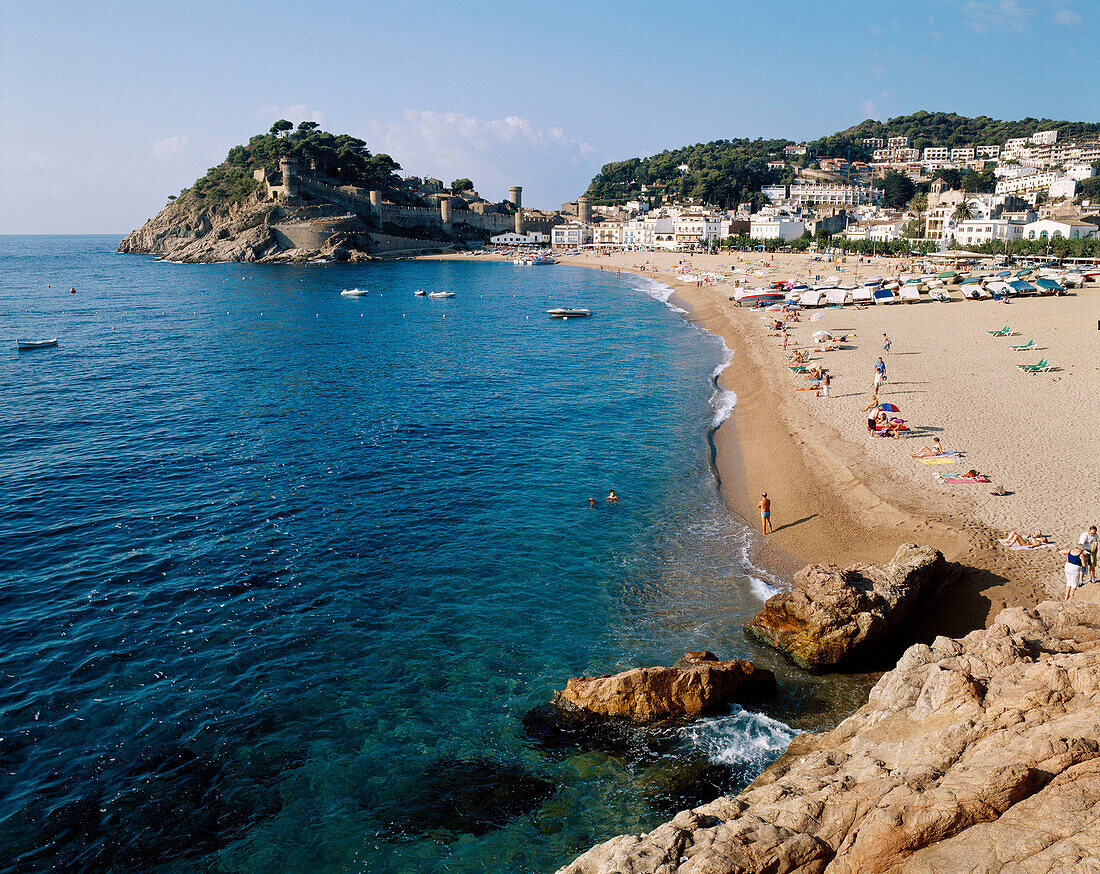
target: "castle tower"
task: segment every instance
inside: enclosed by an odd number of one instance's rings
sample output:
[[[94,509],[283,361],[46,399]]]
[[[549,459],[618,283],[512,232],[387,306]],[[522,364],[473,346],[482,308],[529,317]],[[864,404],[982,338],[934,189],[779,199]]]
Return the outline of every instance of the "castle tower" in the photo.
[[[524,226],[524,217],[522,208],[517,208],[517,209],[514,215],[514,230],[516,234],[522,235],[525,233]]]
[[[374,223],[378,228],[382,228],[382,192],[379,190],[370,190],[369,197],[371,209],[371,216]]]
[[[518,212],[522,207],[522,186],[510,186],[508,190],[508,201],[511,202],[516,208]]]
[[[591,224],[591,207],[589,198],[584,194],[577,200],[578,210],[578,220],[584,224]]]
[[[452,206],[449,198],[442,198],[440,201],[440,207],[441,219],[444,225],[450,225],[452,221]]]
[[[286,197],[298,196],[298,164],[295,159],[288,157],[282,157],[279,162],[280,169],[283,180],[283,187]]]

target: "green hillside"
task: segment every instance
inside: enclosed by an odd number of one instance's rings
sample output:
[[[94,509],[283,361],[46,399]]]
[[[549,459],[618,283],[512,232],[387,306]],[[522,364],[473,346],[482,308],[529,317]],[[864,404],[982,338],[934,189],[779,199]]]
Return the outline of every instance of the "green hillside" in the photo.
[[[612,205],[643,197],[642,186],[646,186],[645,198],[655,202],[671,197],[694,198],[728,209],[748,200],[760,204],[760,185],[785,181],[794,170],[767,169],[768,160],[782,160],[784,147],[795,144],[791,140],[731,139],[668,150],[647,158],[637,158],[605,164],[592,181],[586,193],[597,204]],[[883,122],[869,119],[847,129],[808,143],[808,154],[794,163],[807,164],[820,157],[842,157],[851,161],[870,160],[871,154],[863,145],[863,138],[907,136],[914,148],[922,149],[928,146],[1002,145],[1009,139],[1029,136],[1037,131],[1057,129],[1061,138],[1100,135],[1100,124],[1029,118],[1016,121],[1001,121],[984,116],[969,118],[955,114],[922,111]],[[677,168],[687,164],[686,172]]]

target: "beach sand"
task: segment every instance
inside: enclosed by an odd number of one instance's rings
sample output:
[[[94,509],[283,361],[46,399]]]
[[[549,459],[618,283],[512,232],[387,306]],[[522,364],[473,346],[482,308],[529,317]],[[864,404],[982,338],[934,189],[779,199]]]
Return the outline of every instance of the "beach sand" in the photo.
[[[1058,548],[1012,551],[995,542],[1010,531],[1050,533],[1060,549],[1069,546],[1088,525],[1099,523],[1100,437],[1095,420],[1100,408],[1100,287],[1086,287],[1063,297],[1014,298],[1008,305],[983,300],[806,310],[790,332],[792,348],[812,348],[811,332],[822,329],[850,336],[842,351],[811,353],[811,365],[823,364],[832,375],[831,398],[795,390],[810,383],[788,370],[779,338],[768,336],[762,312],[730,303],[733,281],[707,285],[679,281],[680,261],[700,272],[733,273],[733,268],[756,270],[746,284],[761,285],[780,279],[840,275],[848,283],[870,275],[893,276],[902,266],[897,260],[849,258],[836,266],[796,255],[625,252],[606,255],[593,253],[562,259],[566,263],[643,273],[671,286],[689,311],[687,319],[724,338],[735,358],[719,379],[738,396],[734,413],[713,435],[723,498],[733,513],[759,532],[758,500],[765,490],[771,497],[774,534],[758,538],[754,561],[786,578],[806,562],[884,561],[904,542],[930,544],[972,569],[962,584],[914,624],[915,636],[958,635],[989,624],[1004,606],[1028,606],[1065,593]],[[870,402],[875,360],[882,354],[889,377],[878,398],[896,404],[913,430],[903,439],[869,438],[862,408]],[[925,464],[910,455],[935,437],[964,454],[957,464]],[[989,474],[992,484],[947,484],[935,474],[972,469]],[[1046,358],[1058,368],[1048,373],[1024,374],[1014,364]],[[992,337],[987,332],[1009,324],[1014,337]],[[1009,346],[1035,339],[1031,351],[1015,353]],[[1093,599],[1099,586],[1084,586],[1078,596]],[[1013,493],[1002,498],[989,494],[996,484]],[[892,339],[891,352],[882,352],[883,331]]]

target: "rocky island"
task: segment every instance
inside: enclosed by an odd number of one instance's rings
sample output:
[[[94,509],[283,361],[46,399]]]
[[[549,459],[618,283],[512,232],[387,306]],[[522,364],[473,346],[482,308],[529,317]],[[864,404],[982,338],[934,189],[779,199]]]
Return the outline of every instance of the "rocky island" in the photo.
[[[225,160],[179,194],[154,217],[122,239],[118,252],[158,255],[168,260],[187,262],[300,262],[326,258],[337,261],[360,261],[386,254],[429,252],[486,242],[492,234],[548,231],[557,219],[522,207],[522,187],[512,186],[507,200],[496,204],[480,198],[469,179],[459,179],[446,188],[440,180],[398,177],[400,166],[388,155],[371,153],[362,139],[321,131],[315,122],[303,121],[295,128],[286,120],[230,150]]]

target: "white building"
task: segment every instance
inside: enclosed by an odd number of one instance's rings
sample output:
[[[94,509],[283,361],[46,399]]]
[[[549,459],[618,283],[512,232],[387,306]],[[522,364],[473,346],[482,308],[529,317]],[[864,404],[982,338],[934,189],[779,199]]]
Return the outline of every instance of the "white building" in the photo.
[[[956,241],[957,245],[964,248],[995,240],[1010,241],[1018,240],[1022,238],[1024,224],[1018,221],[1002,218],[998,219],[984,218],[975,218],[956,222],[951,234]]]
[[[1067,175],[1051,183],[1047,192],[1049,199],[1068,198],[1072,199],[1076,194],[1078,187],[1078,182]]]
[[[533,232],[526,234],[517,234],[511,231],[491,236],[489,242],[493,245],[516,245],[516,246],[544,244],[550,242],[550,236],[544,233],[538,232]]]
[[[886,145],[884,138],[864,138],[862,141],[863,147],[870,150],[883,149]]]
[[[952,148],[950,151],[950,161],[957,163],[967,163],[972,162],[975,158],[975,147],[963,147],[961,148]]]
[[[857,205],[880,202],[884,199],[882,189],[874,189],[867,186],[838,183],[830,184],[795,182],[790,187],[788,200],[791,205],[801,206],[813,204],[834,205]]]
[[[910,145],[910,140],[908,137],[901,136],[897,137],[892,137],[888,139],[886,144],[889,149],[907,149]]]
[[[553,248],[574,248],[589,244],[591,238],[591,229],[589,225],[574,220],[560,225],[554,226],[551,230],[551,239]]]
[[[606,221],[590,227],[590,241],[593,246],[600,247],[618,247],[624,245],[624,223]]]
[[[801,144],[799,145],[794,145],[785,147],[784,151],[787,157],[794,157],[806,155],[808,149],[806,144]]]
[[[716,216],[699,214],[683,215],[674,220],[674,234],[677,247],[686,247],[701,242],[712,240],[721,236],[722,224],[722,216]]]
[[[1086,238],[1096,237],[1098,229],[1097,225],[1077,220],[1064,220],[1042,219],[1029,223],[1023,227],[1023,235],[1025,239],[1031,240],[1063,238],[1069,239]]]
[[[1029,142],[1028,138],[1016,138],[1007,140],[1004,147],[1001,152],[1001,158],[1006,161],[1009,160],[1020,160],[1027,155],[1028,151]]]
[[[936,161],[946,161],[949,157],[949,149],[946,147],[925,147],[922,158],[923,162]]]
[[[1061,171],[1048,170],[1044,172],[1035,172],[1028,174],[1003,178],[996,183],[995,192],[1001,194],[1048,190],[1051,184],[1064,177]]]
[[[803,235],[805,228],[804,221],[781,217],[762,217],[755,214],[751,219],[749,237],[761,240],[778,238],[788,241],[795,239]]]
[[[995,159],[999,157],[1001,149],[999,145],[976,146],[976,154],[978,157]]]
[[[786,185],[767,185],[761,187],[761,194],[770,202],[777,203],[786,199],[787,195],[787,190]]]
[[[1027,139],[1032,143],[1038,145],[1053,145],[1057,140],[1058,134],[1058,130],[1038,131]]]

